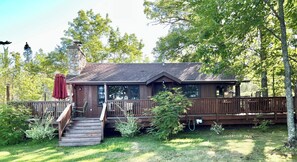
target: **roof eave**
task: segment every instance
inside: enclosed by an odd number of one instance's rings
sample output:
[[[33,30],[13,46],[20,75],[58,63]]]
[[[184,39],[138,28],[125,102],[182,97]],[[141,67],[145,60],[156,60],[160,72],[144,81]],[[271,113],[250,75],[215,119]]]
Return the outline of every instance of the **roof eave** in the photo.
[[[156,75],[148,80],[146,81],[146,85],[147,85],[157,80],[162,77],[166,77],[180,84],[182,81],[179,79],[166,72],[162,72],[160,73],[157,75]]]
[[[98,85],[102,84],[103,86],[103,84],[114,85],[124,85],[139,84],[145,84],[145,82],[135,81],[66,81],[67,84],[71,84],[84,85]]]

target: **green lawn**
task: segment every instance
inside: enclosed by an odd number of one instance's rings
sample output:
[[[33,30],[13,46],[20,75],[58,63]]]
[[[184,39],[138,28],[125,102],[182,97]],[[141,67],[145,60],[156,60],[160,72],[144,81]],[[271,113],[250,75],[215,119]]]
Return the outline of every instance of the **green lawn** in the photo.
[[[41,143],[25,142],[17,145],[0,147],[0,161],[131,161],[135,162],[150,161],[180,161],[184,162],[193,161],[276,161],[297,161],[297,154],[293,155],[277,149],[281,147],[285,141],[286,137],[286,126],[273,126],[269,132],[263,133],[258,130],[246,127],[227,128],[222,136],[214,135],[209,129],[204,129],[192,132],[184,132],[179,134],[173,139],[167,142],[158,141],[149,135],[141,135],[132,139],[118,137],[106,138],[102,144],[96,146],[82,147],[57,147],[58,141],[56,140]],[[294,151],[289,152],[294,153]]]

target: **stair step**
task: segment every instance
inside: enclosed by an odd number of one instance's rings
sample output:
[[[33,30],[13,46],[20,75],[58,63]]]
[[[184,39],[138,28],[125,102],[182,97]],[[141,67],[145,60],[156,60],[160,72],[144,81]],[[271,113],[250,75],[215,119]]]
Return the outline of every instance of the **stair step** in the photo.
[[[98,118],[73,118],[71,122],[67,127],[63,137],[62,138],[60,142],[59,140],[59,146],[83,146],[100,144],[101,140],[102,140],[101,123]]]
[[[85,138],[77,138],[73,137],[75,138],[71,137],[65,137],[61,139],[61,142],[69,142],[73,143],[78,142],[94,142],[101,141],[101,137],[95,137],[91,138],[93,137]]]
[[[98,118],[74,118],[71,120],[76,121],[84,121],[82,122],[87,121],[100,121],[100,119]]]
[[[80,123],[100,123],[100,120],[76,120],[72,121],[75,123],[79,122]]]
[[[73,134],[71,133],[75,134],[79,134],[92,133],[101,133],[101,129],[92,130],[88,130],[74,129],[70,129],[66,131],[66,135],[68,133]]]
[[[73,126],[75,127],[71,127],[66,130],[97,130],[102,128],[100,127],[89,126],[87,127],[79,127]]]
[[[59,142],[59,146],[84,146],[95,145],[100,144],[100,140],[99,142],[77,142],[71,143],[65,142],[67,143],[63,142]]]
[[[77,134],[79,133],[75,134],[68,134],[70,133],[66,134],[65,133],[65,137],[79,138],[83,138],[96,137],[101,137],[101,133],[87,133]]]
[[[74,123],[73,126],[99,126],[97,127],[101,126],[101,123]]]

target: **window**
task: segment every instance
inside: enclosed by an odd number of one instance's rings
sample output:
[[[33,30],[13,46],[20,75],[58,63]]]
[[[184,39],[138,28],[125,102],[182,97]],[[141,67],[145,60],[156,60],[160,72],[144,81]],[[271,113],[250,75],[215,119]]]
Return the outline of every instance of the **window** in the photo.
[[[220,85],[216,87],[216,97],[226,97],[228,98],[233,97],[235,92],[234,93],[233,86],[231,85]]]
[[[104,101],[105,103],[105,99],[104,86],[102,85],[100,86],[98,86],[98,104],[99,106],[103,106]]]
[[[168,90],[168,85],[160,83],[155,83],[153,86],[153,95],[155,95],[162,91],[164,91]]]
[[[108,86],[108,100],[136,100],[140,98],[139,91],[139,86],[131,85],[132,86],[128,85],[130,86]]]
[[[199,98],[200,96],[200,86],[198,85],[182,85],[182,89],[185,96],[189,98]]]

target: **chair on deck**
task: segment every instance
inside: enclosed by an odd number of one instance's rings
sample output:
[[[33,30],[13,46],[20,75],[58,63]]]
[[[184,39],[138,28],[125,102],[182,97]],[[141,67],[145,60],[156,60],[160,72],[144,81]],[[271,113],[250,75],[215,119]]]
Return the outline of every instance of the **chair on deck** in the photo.
[[[126,105],[125,104],[126,107],[127,112],[128,111],[132,111],[133,109],[133,103],[125,103]]]
[[[81,114],[82,117],[86,111],[88,104],[88,103],[86,100],[83,106],[84,107],[76,107],[75,112],[76,113],[77,113]]]

